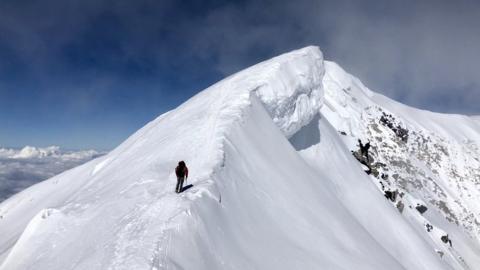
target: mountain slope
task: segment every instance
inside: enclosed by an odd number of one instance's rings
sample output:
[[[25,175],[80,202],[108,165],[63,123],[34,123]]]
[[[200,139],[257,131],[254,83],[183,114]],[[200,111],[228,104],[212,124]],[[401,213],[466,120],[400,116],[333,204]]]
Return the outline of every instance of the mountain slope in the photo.
[[[451,230],[462,239],[459,252],[454,248],[441,258],[436,250],[440,244],[418,228],[419,215],[407,210],[401,213],[385,199],[375,184],[377,179],[364,173],[361,165],[351,153],[356,138],[367,139],[368,121],[364,118],[365,104],[379,104],[393,111],[395,104],[361,87],[352,90],[360,105],[348,101],[343,83],[360,83],[330,62],[325,61],[317,47],[308,47],[266,61],[227,78],[203,91],[174,110],[161,116],[142,128],[109,154],[29,188],[0,204],[0,233],[9,237],[0,239],[0,269],[319,269],[467,269],[479,261],[478,241],[472,241],[456,226]],[[190,170],[192,187],[180,195],[174,193],[175,177],[172,171],[178,160],[185,160]],[[451,133],[440,128],[432,130],[459,139],[466,132],[478,139],[478,126],[466,127],[459,124],[461,131]],[[420,118],[414,128],[428,128]],[[442,221],[442,215],[434,215],[429,219]]]
[[[324,78],[325,96],[325,105],[320,111],[336,129],[344,134],[341,138],[350,150],[357,154],[358,146],[356,140],[368,141],[372,144],[370,154],[372,174],[371,178],[381,191],[395,191],[399,194],[404,194],[404,198],[397,198],[394,202],[395,206],[403,205],[415,208],[418,203],[432,209],[423,215],[414,210],[412,214],[404,213],[407,219],[414,220],[413,225],[425,234],[435,243],[435,249],[441,254],[448,254],[459,264],[466,268],[470,265],[480,265],[478,258],[480,223],[478,200],[480,199],[480,164],[479,159],[480,127],[468,116],[439,114],[408,107],[369,90],[355,78],[344,71],[334,63],[325,62],[327,74]],[[440,241],[441,236],[449,235],[454,244],[452,248]],[[464,260],[471,260],[466,266]],[[462,258],[462,253],[470,259]],[[433,225],[433,229],[426,228]]]

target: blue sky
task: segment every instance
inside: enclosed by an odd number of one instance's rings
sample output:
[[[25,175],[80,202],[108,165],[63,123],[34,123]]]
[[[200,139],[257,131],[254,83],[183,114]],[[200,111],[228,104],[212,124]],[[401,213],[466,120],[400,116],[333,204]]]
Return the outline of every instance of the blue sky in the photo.
[[[112,149],[132,133],[160,114],[175,107],[199,91],[229,74],[276,55],[311,44],[320,46],[327,59],[336,61],[348,71],[357,76],[370,88],[410,105],[435,111],[471,114],[480,114],[480,55],[477,50],[480,46],[480,5],[474,1],[371,1],[316,1],[310,0],[288,1],[184,1],[164,0],[112,1],[86,0],[80,1],[60,0],[42,1],[2,0],[0,5],[0,146],[20,147],[27,144],[39,146],[56,145],[73,149],[87,148]]]

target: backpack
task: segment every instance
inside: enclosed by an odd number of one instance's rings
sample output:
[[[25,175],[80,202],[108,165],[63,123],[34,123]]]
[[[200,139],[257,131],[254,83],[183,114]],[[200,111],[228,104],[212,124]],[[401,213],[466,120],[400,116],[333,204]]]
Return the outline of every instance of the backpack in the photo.
[[[179,177],[184,177],[185,175],[185,167],[183,167],[177,166],[175,170],[176,176]]]

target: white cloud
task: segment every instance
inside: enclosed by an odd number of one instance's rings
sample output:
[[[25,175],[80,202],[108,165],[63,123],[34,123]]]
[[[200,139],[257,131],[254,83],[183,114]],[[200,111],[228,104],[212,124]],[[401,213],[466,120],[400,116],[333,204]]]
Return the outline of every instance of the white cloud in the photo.
[[[41,148],[27,146],[21,149],[0,148],[0,202],[6,199],[12,195],[32,185],[49,178],[64,171],[84,163],[103,154],[93,150],[71,151],[65,151],[56,146]]]

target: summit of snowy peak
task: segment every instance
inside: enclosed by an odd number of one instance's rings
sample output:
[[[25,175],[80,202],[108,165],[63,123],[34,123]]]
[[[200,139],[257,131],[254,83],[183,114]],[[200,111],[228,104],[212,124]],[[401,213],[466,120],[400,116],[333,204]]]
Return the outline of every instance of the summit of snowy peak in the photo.
[[[292,135],[309,122],[318,112],[323,102],[323,88],[322,81],[325,71],[323,59],[323,55],[319,48],[314,46],[310,46],[280,56],[266,62],[271,66],[263,73],[267,78],[263,83],[259,84],[255,92],[265,106],[270,115],[275,123],[284,133],[288,137]]]
[[[254,95],[258,97],[275,123],[287,137],[293,134],[309,122],[318,113],[323,101],[323,88],[322,79],[324,74],[323,55],[319,48],[315,46],[309,46],[304,48],[288,52],[257,64],[232,75],[218,82],[197,94],[174,110],[160,116],[148,124],[133,135],[112,152],[123,155],[131,150],[136,151],[144,151],[143,145],[156,144],[154,134],[163,132],[163,125],[169,126],[169,122],[193,118],[191,114],[201,111],[208,120],[202,127],[206,128],[206,124],[214,124],[216,128],[212,127],[212,132],[221,131],[213,136],[212,140],[216,141],[215,137],[222,137],[223,129],[227,129],[229,125],[240,117],[244,108],[250,104],[250,96]],[[184,136],[190,139],[188,134],[180,133],[178,138],[180,142]],[[214,164],[219,160],[215,159],[209,166]],[[216,144],[208,144],[205,146],[212,147]]]
[[[200,200],[209,205],[210,201],[223,201],[217,182],[211,176],[227,162],[223,148],[229,130],[244,119],[257,96],[263,108],[260,112],[268,114],[284,135],[293,134],[312,119],[318,112],[322,101],[323,55],[317,47],[307,47],[265,61],[235,74],[215,84],[196,95],[177,108],[157,118],[131,136],[119,146],[104,156],[31,187],[3,202],[0,209],[0,232],[13,236],[0,242],[1,258],[4,269],[20,269],[36,264],[40,269],[69,268],[70,262],[79,261],[88,250],[99,249],[105,250],[91,255],[81,262],[80,268],[90,269],[101,262],[104,268],[117,268],[123,266],[131,269],[148,264],[151,257],[162,258],[149,252],[169,247],[163,239],[171,234],[170,229],[183,226],[186,216],[181,213],[189,213],[193,201]],[[175,179],[173,169],[179,160],[185,160],[190,172],[189,183],[195,185],[183,196],[179,197],[172,192]],[[56,214],[39,223],[36,217],[38,213],[54,207]],[[36,242],[48,256],[39,259],[29,246]],[[86,230],[90,238],[80,241],[63,241],[64,237],[79,239]],[[51,236],[52,227],[62,232],[57,236]],[[212,213],[218,208],[214,207],[207,213]],[[60,250],[65,251],[61,256],[57,255]],[[59,260],[50,260],[54,255]]]

